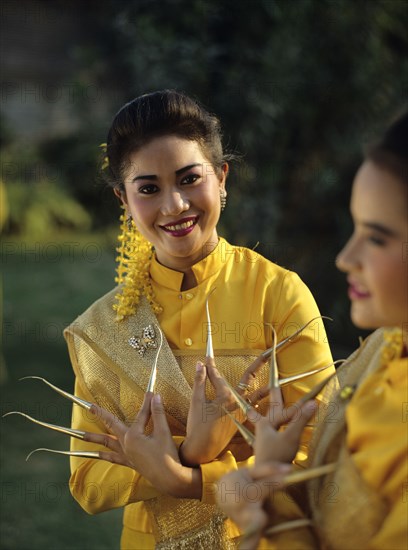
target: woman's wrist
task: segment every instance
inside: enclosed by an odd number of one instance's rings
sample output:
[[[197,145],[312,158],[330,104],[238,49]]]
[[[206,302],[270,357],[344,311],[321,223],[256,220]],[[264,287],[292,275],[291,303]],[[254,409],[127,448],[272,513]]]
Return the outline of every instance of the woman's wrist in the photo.
[[[199,464],[194,461],[190,460],[188,457],[188,451],[186,454],[186,447],[187,449],[186,440],[185,438],[179,447],[178,451],[179,459],[182,465],[189,468],[198,468]]]
[[[176,475],[173,476],[168,488],[168,492],[171,496],[179,498],[185,498],[201,500],[202,494],[202,477],[200,468],[192,468],[178,464]]]

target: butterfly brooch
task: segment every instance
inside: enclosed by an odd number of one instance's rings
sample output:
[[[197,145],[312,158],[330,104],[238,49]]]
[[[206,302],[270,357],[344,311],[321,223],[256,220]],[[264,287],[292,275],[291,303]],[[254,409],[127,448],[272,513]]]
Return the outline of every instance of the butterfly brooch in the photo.
[[[156,334],[153,325],[149,324],[147,327],[143,328],[141,337],[136,337],[132,336],[128,341],[131,347],[133,347],[138,352],[140,356],[144,356],[146,351],[149,349],[156,349],[157,347]]]

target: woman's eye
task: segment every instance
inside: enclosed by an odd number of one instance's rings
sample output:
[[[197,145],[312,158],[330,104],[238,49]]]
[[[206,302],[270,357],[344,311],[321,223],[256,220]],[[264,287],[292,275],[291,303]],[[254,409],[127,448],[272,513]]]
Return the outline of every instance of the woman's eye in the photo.
[[[374,244],[378,246],[384,246],[386,243],[385,239],[381,237],[373,236],[373,235],[369,237],[369,241]]]
[[[143,194],[152,194],[157,192],[158,191],[158,187],[156,185],[152,184],[146,184],[148,185],[141,186],[138,191]]]
[[[181,180],[181,184],[192,184],[196,182],[200,177],[198,174],[190,174],[186,176]]]

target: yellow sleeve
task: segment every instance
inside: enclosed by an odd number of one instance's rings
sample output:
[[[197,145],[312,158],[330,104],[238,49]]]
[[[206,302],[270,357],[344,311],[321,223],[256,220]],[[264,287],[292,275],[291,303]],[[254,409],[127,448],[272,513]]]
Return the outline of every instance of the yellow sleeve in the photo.
[[[271,496],[267,505],[271,522],[269,528],[277,528],[282,530],[263,538],[258,550],[318,550],[320,547],[318,540],[311,526],[300,526],[296,524],[296,521],[305,519],[305,516],[300,507],[286,491],[274,491]]]
[[[264,306],[264,316],[265,324],[270,318],[277,333],[278,342],[282,340],[300,328],[310,320],[321,315],[309,289],[294,272],[286,271],[279,288],[275,279],[267,291]],[[279,351],[277,358],[279,369],[280,377],[284,377],[325,366],[333,362],[324,326],[321,319],[317,319],[293,341]],[[215,485],[222,476],[230,471],[253,463],[253,457],[243,462],[237,462],[231,452],[227,452],[213,462],[201,465],[203,484],[202,502],[215,504]],[[287,406],[293,404],[316,384],[334,372],[334,366],[320,373],[283,387],[283,397]],[[306,428],[302,436],[300,449],[296,458],[296,463],[302,464],[307,457],[307,449],[311,434],[311,428]]]
[[[271,288],[267,295],[265,306],[265,322],[267,322],[268,310],[273,310],[273,305],[277,302],[275,313],[275,328],[278,342],[282,341],[313,319],[321,315],[313,296],[308,288],[296,273],[288,271],[283,278],[280,289]],[[280,377],[285,377],[309,371],[328,365],[332,362],[332,358],[323,321],[318,318],[313,321],[295,338],[278,351],[277,356]],[[304,378],[283,387],[284,402],[289,405],[294,403],[315,385],[334,371],[334,366],[318,374]]]
[[[405,486],[405,494],[401,494],[399,499],[394,505],[388,514],[380,530],[371,541],[367,550],[381,550],[385,549],[402,550],[406,550],[408,547],[408,501]]]
[[[261,540],[258,550],[317,550],[321,547],[316,534],[311,526],[304,525],[302,526],[295,524],[299,520],[303,520],[305,517],[299,506],[283,491],[279,491],[274,493],[272,501],[269,508],[270,517],[272,521],[270,528],[274,527],[278,529],[276,533],[269,535]]]
[[[312,294],[309,289],[296,273],[287,271],[282,281],[281,288],[274,291],[270,290],[265,305],[265,318],[268,314],[268,309],[278,297],[278,304],[275,312],[277,340],[281,341],[321,314]],[[279,351],[277,357],[280,378],[293,375],[327,366],[333,361],[323,321],[317,318],[298,336]],[[282,392],[286,407],[292,405],[317,384],[335,371],[333,366],[317,374],[301,379],[283,387]],[[306,428],[303,432],[299,451],[295,462],[301,464],[307,460],[308,446],[312,432],[312,428]]]
[[[124,506],[130,503],[150,499],[159,495],[158,491],[144,478],[135,471],[128,467],[112,464],[103,460],[71,457],[71,475],[69,483],[71,493],[86,512],[93,514]],[[97,433],[106,433],[105,426],[92,415],[74,404],[72,416],[72,428]],[[103,446],[72,438],[71,451],[86,450],[107,450]],[[75,395],[92,402],[92,397],[76,380],[75,387]]]
[[[408,370],[408,358],[401,358],[390,362],[378,369],[363,381],[356,391],[346,410],[347,426],[347,447],[353,451],[352,458],[357,468],[367,485],[372,488],[387,505],[389,510],[381,527],[368,546],[367,550],[396,549],[408,548],[408,462],[407,455],[408,427],[404,413],[406,409],[408,394],[407,374]]]
[[[240,467],[252,465],[254,457],[250,457],[248,460],[238,463],[233,455],[231,451],[227,451],[217,459],[211,462],[205,464],[201,464],[200,466],[202,477],[202,495],[201,502],[208,504],[216,504],[217,484],[221,477],[231,471],[236,470]]]

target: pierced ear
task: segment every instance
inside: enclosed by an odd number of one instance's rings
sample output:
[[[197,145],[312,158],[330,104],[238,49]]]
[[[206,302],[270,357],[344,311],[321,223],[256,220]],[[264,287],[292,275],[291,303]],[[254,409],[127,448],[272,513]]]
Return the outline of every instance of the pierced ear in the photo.
[[[226,162],[224,163],[223,163],[221,168],[222,174],[222,178],[227,178],[229,173],[229,166],[227,162]]]
[[[220,184],[220,188],[224,189],[225,192],[225,188],[226,180],[227,179],[229,172],[229,167],[228,163],[224,163],[221,168],[222,172],[221,175]]]
[[[125,190],[120,188],[120,186],[118,186],[112,189],[116,197],[118,197],[122,204],[126,206],[128,205],[127,199],[126,192]]]

